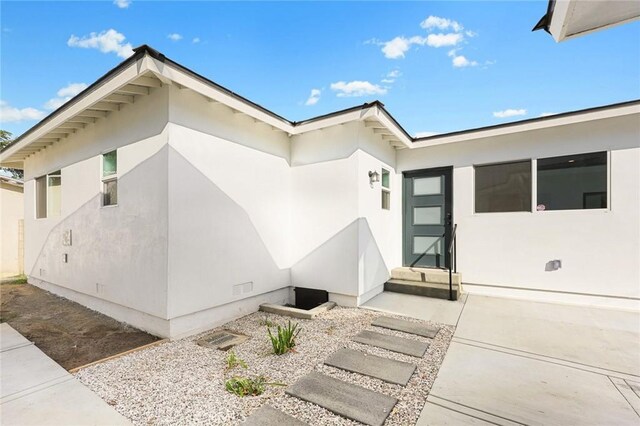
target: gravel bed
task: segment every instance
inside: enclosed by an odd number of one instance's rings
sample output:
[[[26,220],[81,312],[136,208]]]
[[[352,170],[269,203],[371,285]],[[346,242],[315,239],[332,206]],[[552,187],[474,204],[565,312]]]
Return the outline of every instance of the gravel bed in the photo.
[[[238,367],[227,371],[225,359],[228,353],[199,346],[194,342],[211,331],[186,338],[169,342],[80,370],[75,376],[136,425],[239,424],[256,409],[266,403],[312,425],[355,425],[359,423],[345,419],[317,406],[284,394],[286,386],[269,386],[261,396],[239,398],[225,390],[225,381],[231,377],[264,375],[270,382],[290,385],[312,370],[398,398],[398,402],[385,424],[390,425],[402,425],[415,424],[421,412],[453,335],[454,326],[430,323],[441,328],[440,332],[432,339],[371,326],[371,321],[381,315],[409,319],[401,316],[362,309],[337,307],[310,320],[295,320],[302,328],[295,351],[281,356],[273,355],[266,331],[265,318],[274,323],[284,325],[292,318],[258,312],[228,323],[216,329],[227,329],[251,336],[250,340],[234,348],[236,355],[247,363],[248,369]],[[401,386],[324,365],[323,361],[332,353],[344,346],[384,357],[418,364],[418,368],[405,388]],[[432,342],[426,354],[420,359],[353,342],[351,338],[364,329],[412,339]]]

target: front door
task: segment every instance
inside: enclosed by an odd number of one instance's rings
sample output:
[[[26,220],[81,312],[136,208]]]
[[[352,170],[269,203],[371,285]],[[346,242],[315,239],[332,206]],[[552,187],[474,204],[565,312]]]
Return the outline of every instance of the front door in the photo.
[[[445,268],[448,264],[448,247],[451,234],[452,212],[452,167],[447,167],[405,172],[403,186],[404,222],[404,266]]]

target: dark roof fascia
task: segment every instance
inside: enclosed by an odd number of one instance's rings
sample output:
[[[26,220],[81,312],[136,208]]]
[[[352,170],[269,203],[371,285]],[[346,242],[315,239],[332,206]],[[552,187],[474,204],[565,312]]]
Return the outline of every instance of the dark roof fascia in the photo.
[[[404,128],[404,127],[400,125],[398,121],[396,120],[392,114],[390,114],[384,106],[384,104],[380,103],[380,108],[383,112],[402,132],[409,140],[413,141],[415,138],[408,133]]]
[[[317,116],[307,119],[300,121],[296,121],[292,122],[292,125],[297,126],[305,125],[306,124],[344,114],[347,114],[355,111],[367,109],[371,107],[376,105],[380,106],[384,105],[378,100],[372,102],[366,103],[352,107]]]
[[[198,73],[168,58],[156,50],[147,45],[143,45],[134,49],[137,52],[146,52],[153,58],[165,63],[167,63],[176,68],[199,80],[208,85],[212,86],[218,90],[269,115],[274,118],[292,126],[293,122],[254,102],[205,77]]]
[[[66,109],[89,93],[103,82],[114,75],[119,73],[120,71],[139,59],[144,55],[144,51],[138,51],[134,48],[134,54],[103,75],[97,80],[75,96],[60,107],[52,112],[11,142],[0,151],[0,153],[5,151],[14,145],[18,143],[27,136],[44,125],[54,117]]]
[[[413,138],[413,142],[421,142],[439,139],[446,137],[454,136],[477,132],[511,127],[538,122],[548,121],[561,118],[589,113],[622,107],[636,105],[640,105],[640,99],[633,100],[601,106],[578,110],[541,117],[534,118],[501,124],[482,127],[440,134],[418,138]]]
[[[550,26],[553,15],[553,13],[555,6],[555,0],[549,0],[547,7],[547,12],[538,22],[531,31],[536,31],[542,29],[550,34]]]

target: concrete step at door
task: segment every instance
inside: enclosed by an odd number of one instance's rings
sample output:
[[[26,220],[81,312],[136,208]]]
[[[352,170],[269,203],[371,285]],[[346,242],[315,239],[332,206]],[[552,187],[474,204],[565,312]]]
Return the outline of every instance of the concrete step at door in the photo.
[[[446,284],[440,283],[415,281],[395,279],[389,279],[384,285],[384,290],[386,291],[420,296],[443,299],[448,299],[450,298],[448,281]],[[460,293],[460,289],[458,285],[455,284],[452,286],[453,290],[453,300],[457,300]]]
[[[391,279],[396,280],[411,281],[446,284],[448,285],[449,281],[449,274],[448,270],[428,268],[402,267],[398,268],[394,268],[391,272]],[[452,283],[458,286],[461,282],[461,273],[452,273]]]

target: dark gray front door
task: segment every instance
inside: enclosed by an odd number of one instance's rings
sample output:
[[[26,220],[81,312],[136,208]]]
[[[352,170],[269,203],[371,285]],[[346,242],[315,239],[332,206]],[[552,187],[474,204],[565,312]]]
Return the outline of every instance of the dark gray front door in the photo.
[[[411,266],[445,268],[448,264],[448,247],[450,238],[452,218],[452,167],[441,168],[404,172],[403,198],[404,208],[404,266]]]

